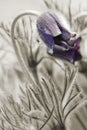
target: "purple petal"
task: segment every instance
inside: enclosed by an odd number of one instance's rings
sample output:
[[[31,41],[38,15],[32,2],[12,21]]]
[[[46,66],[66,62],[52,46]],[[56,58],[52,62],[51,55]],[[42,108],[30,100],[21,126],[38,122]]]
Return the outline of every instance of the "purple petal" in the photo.
[[[53,18],[56,22],[57,26],[58,26],[62,33],[61,37],[66,41],[69,40],[72,34],[70,32],[67,28],[66,29],[62,19],[59,19],[61,18],[57,16],[59,15],[54,14],[56,13],[50,12],[49,13]]]
[[[74,62],[74,59],[75,51],[71,50],[67,51],[61,51],[55,50],[54,54],[55,56],[63,58],[71,62]]]
[[[80,43],[81,41],[81,37],[78,37],[74,42],[74,47],[70,47],[70,49],[74,50],[78,50],[79,48]]]
[[[41,38],[49,48],[52,48],[54,45],[54,40],[52,35],[51,34],[47,34],[43,32],[43,31],[38,28],[38,31]]]
[[[81,60],[82,57],[80,53],[76,50],[72,50],[64,51],[54,50],[54,56],[63,58],[71,62],[72,63],[74,63],[76,61]]]
[[[77,61],[82,59],[82,58],[81,54],[77,51],[75,53],[74,60]]]
[[[63,51],[65,52],[61,51],[63,52],[59,51],[61,52],[57,51],[58,55],[62,56],[61,57],[66,59],[69,60],[69,61],[74,63],[76,61],[81,60],[82,56],[81,55],[78,51],[81,40],[81,37],[80,37],[75,40],[75,44],[74,48],[69,49],[68,51]],[[62,44],[61,43],[61,45],[62,45]]]
[[[61,34],[61,31],[58,26],[55,20],[49,13],[50,12],[46,12],[44,13],[38,18],[37,23],[37,28],[43,31],[44,33],[49,34],[50,34],[54,37]]]

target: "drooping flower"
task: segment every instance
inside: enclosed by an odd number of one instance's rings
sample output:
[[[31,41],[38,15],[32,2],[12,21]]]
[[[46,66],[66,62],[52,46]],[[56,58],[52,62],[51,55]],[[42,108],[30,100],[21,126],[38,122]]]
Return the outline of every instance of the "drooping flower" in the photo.
[[[56,56],[59,56],[68,60],[73,63],[77,60],[81,59],[81,56],[79,52],[78,53],[79,46],[81,39],[81,37],[78,37],[76,40],[76,36],[75,32],[74,34],[69,31],[64,25],[60,18],[52,12],[46,12],[44,13],[38,18],[37,23],[37,29],[41,38],[47,46],[50,53],[52,54],[53,53],[58,55]],[[73,41],[71,40],[73,37]]]

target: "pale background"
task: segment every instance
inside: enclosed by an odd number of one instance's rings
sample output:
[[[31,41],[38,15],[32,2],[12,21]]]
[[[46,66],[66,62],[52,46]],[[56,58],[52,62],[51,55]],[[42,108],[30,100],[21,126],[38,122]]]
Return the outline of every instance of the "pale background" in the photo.
[[[12,46],[12,43],[11,38],[10,38],[6,35],[4,31],[0,30],[0,34],[4,34],[2,35],[0,35],[0,106],[4,105],[3,104],[3,103],[7,105],[7,96],[12,95],[14,96],[15,101],[19,101],[18,95],[19,96],[20,94],[20,90],[19,86],[26,89],[24,82],[26,77],[23,74],[23,70],[20,66]],[[0,24],[2,20],[2,22],[6,22],[7,24],[12,20],[13,20],[16,15],[23,11],[27,10],[46,11],[47,9],[44,3],[43,4],[43,0],[0,0]],[[62,73],[61,68],[53,62],[53,63],[48,59],[47,58],[46,63],[42,61],[42,64],[39,69],[35,68],[36,72],[34,74],[37,72],[39,73],[40,71],[38,70],[42,69],[44,73],[43,73],[45,76],[45,73],[49,71],[51,75],[52,75],[54,79],[53,80],[58,86],[62,88],[64,86],[60,84],[64,84],[62,79],[66,72]],[[72,2],[72,6],[71,11],[72,9],[72,15],[75,15],[79,13],[79,8],[81,12],[82,11],[87,10],[87,0],[71,0]],[[78,76],[79,77],[78,79],[80,83],[76,85],[82,86],[81,87],[81,89],[87,96],[87,61],[86,64],[85,65],[83,61],[83,66],[85,67],[83,71],[83,73],[79,73]],[[86,108],[85,110],[84,106],[82,110],[82,107],[78,112],[82,114],[80,114],[80,118],[84,121],[79,121],[83,123],[82,126],[84,126],[84,123],[87,129],[87,107],[86,102],[86,100],[84,104]],[[56,0],[62,10],[67,14],[70,0]],[[87,60],[87,38],[84,38],[83,42],[81,43],[82,45],[82,52],[84,56],[85,54]],[[80,125],[81,123],[78,125],[77,119],[73,118],[72,129],[75,128],[75,130],[80,130],[83,129],[81,128],[86,129],[82,127]],[[72,78],[74,74],[71,75],[73,69],[67,67],[68,70],[70,70],[70,81],[74,82],[73,81]],[[15,109],[17,108],[17,113],[19,113],[19,110],[20,107],[16,107],[14,103]],[[66,73],[68,80],[69,78],[69,72]],[[70,126],[70,122],[66,124],[67,127]],[[56,95],[58,96],[54,96],[53,100],[57,99],[55,97],[59,96],[60,95]],[[2,123],[3,127],[5,126],[5,122],[4,124],[2,119]],[[14,101],[10,100],[10,104],[13,104],[12,102]],[[40,101],[36,99],[33,100],[37,103],[36,101]],[[33,101],[31,97],[29,102]],[[74,99],[76,103],[74,104],[77,104],[77,98],[76,100]],[[14,117],[17,117],[20,115],[18,114],[18,116],[16,114]],[[18,124],[21,121],[19,120],[18,122],[18,117],[17,119]],[[47,91],[47,89],[46,89],[46,93],[50,96]],[[3,109],[2,108],[2,112],[4,110],[5,111],[6,109],[7,108]],[[26,120],[23,122],[22,120],[23,125],[24,125]],[[11,111],[11,113],[13,112],[12,116],[13,114],[14,116],[14,111]],[[62,63],[61,62],[58,58],[58,62]],[[81,113],[84,112],[80,110],[86,111],[85,113]],[[78,100],[80,100],[80,99],[78,95]],[[70,107],[72,107],[72,104],[70,104]],[[43,114],[42,113],[40,117],[42,117]],[[35,77],[37,81],[36,74],[35,76]],[[43,91],[45,90],[44,88],[40,90],[44,90]],[[66,116],[65,112],[67,111],[63,111]],[[44,67],[46,71],[44,72]],[[47,86],[48,84],[50,82],[47,82]],[[65,98],[65,102],[67,98],[68,97]],[[83,99],[81,99],[81,100],[83,103]],[[0,117],[1,115],[1,110],[0,112]],[[45,84],[42,84],[43,88],[44,87],[43,85]],[[53,84],[54,88],[56,87]],[[56,92],[54,91],[55,93],[52,94],[56,94]],[[81,95],[81,98],[84,96]],[[21,112],[25,110],[21,109],[22,110]],[[32,95],[36,95],[36,93]],[[79,95],[82,93],[81,91]],[[16,118],[15,118],[15,122],[16,122]],[[21,123],[19,126],[21,127]],[[12,117],[12,122],[13,120],[13,118]],[[49,89],[50,91],[52,90],[50,89]],[[73,91],[75,91],[74,88]],[[74,93],[77,94],[77,93],[78,92]],[[64,94],[63,94],[64,96],[66,95]],[[23,99],[26,100],[26,99],[27,98]],[[57,102],[55,101],[54,101],[55,103]],[[54,106],[53,104],[52,108]],[[41,110],[43,110],[42,107]],[[9,116],[9,114],[6,115]],[[24,119],[26,119],[25,116]],[[71,118],[69,121],[71,120],[72,122]],[[50,1],[52,0],[47,0]],[[40,54],[39,52],[39,54],[38,57]],[[69,81],[68,84],[70,83]],[[70,88],[69,91],[70,93]],[[33,92],[32,90],[31,93]],[[47,94],[46,97],[47,99]],[[47,103],[49,100],[46,102]],[[2,117],[0,118],[3,119]],[[47,130],[49,129],[44,129]],[[11,106],[12,109],[12,105]]]
[[[25,10],[31,10],[29,9],[40,11],[45,11],[47,9],[43,1],[44,0],[0,0],[0,21],[9,21],[18,13]],[[87,9],[87,0],[72,0],[72,6],[73,4],[72,10],[74,11],[71,11],[75,14],[76,14],[76,10],[78,10],[78,9],[81,5],[81,10],[86,9]],[[59,2],[60,7],[63,6],[63,8],[66,12],[67,11],[67,7],[69,2],[69,0],[57,0],[58,4]]]
[[[12,20],[13,17],[17,15],[15,14],[22,12],[20,11],[29,10],[33,10],[42,11],[46,9],[46,7],[43,1],[44,0],[0,0],[0,21],[8,21]]]

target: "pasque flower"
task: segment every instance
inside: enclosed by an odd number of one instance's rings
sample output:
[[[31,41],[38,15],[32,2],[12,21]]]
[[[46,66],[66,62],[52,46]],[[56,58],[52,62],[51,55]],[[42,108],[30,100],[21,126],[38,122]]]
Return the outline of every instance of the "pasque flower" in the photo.
[[[51,12],[46,12],[44,13],[40,16],[39,17],[37,20],[37,29],[41,38],[47,46],[48,48],[48,52],[51,54],[56,54],[56,55],[66,59],[73,63],[76,61],[81,59],[81,55],[78,51],[79,49],[79,45],[81,41],[81,37],[76,38],[76,33],[71,32],[64,26],[63,22],[55,13]]]

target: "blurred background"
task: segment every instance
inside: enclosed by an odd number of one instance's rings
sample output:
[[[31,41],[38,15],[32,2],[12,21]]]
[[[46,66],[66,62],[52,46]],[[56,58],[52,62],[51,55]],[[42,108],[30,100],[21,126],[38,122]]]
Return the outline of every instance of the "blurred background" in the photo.
[[[43,1],[44,0],[25,0],[27,1],[23,0],[22,1],[20,0],[2,0],[4,1],[0,1],[0,21],[4,21],[8,22],[8,21],[12,20],[12,19],[14,16],[22,11],[26,10],[30,10],[45,11],[47,9]],[[70,1],[72,2],[72,13],[75,14],[78,12],[78,11],[80,7],[81,12],[82,11],[87,9],[87,0],[82,0],[84,1],[80,0],[77,0],[73,1],[74,0]],[[61,0],[61,3],[60,0],[57,0],[57,3],[60,8],[66,12],[68,11],[68,7],[70,0]]]
[[[47,8],[46,7],[44,3],[43,0],[25,0],[27,1],[23,0],[22,1],[20,0],[6,0],[8,1],[4,0],[2,1],[0,1],[0,21],[5,21],[6,22],[11,21],[13,17],[17,15],[19,13],[25,10],[32,10],[43,11]]]
[[[75,129],[76,130],[86,130],[87,128],[87,68],[87,0],[0,0],[0,109],[0,130],[16,130],[20,129],[31,130],[36,130],[33,126],[37,126],[37,130],[38,130],[40,125],[41,130],[45,121],[45,126],[43,130],[56,130],[61,129],[56,127],[59,124],[62,130],[66,127],[71,130]],[[74,31],[81,35],[82,39],[80,46],[80,52],[82,56],[81,60],[75,63],[75,65],[71,64],[71,63],[58,57],[50,56],[47,52],[46,48],[41,47],[39,43],[43,44],[37,32],[35,27],[36,23],[34,16],[28,17],[30,16],[25,16],[21,18],[17,22],[15,28],[15,33],[14,38],[17,44],[18,43],[16,47],[13,46],[11,31],[12,22],[17,15],[26,10],[32,10],[36,11],[43,12],[50,9],[56,11],[60,11],[65,17],[72,31]],[[22,54],[21,58],[17,59],[18,57],[16,55],[17,51]],[[73,117],[67,118],[68,114]],[[78,72],[76,67],[74,66],[78,66]],[[35,46],[30,47],[31,44]],[[28,82],[25,82],[27,78]],[[74,115],[72,111],[75,111]],[[36,123],[40,121],[40,124]],[[37,44],[36,49],[35,44]],[[31,113],[29,116],[29,112]]]

